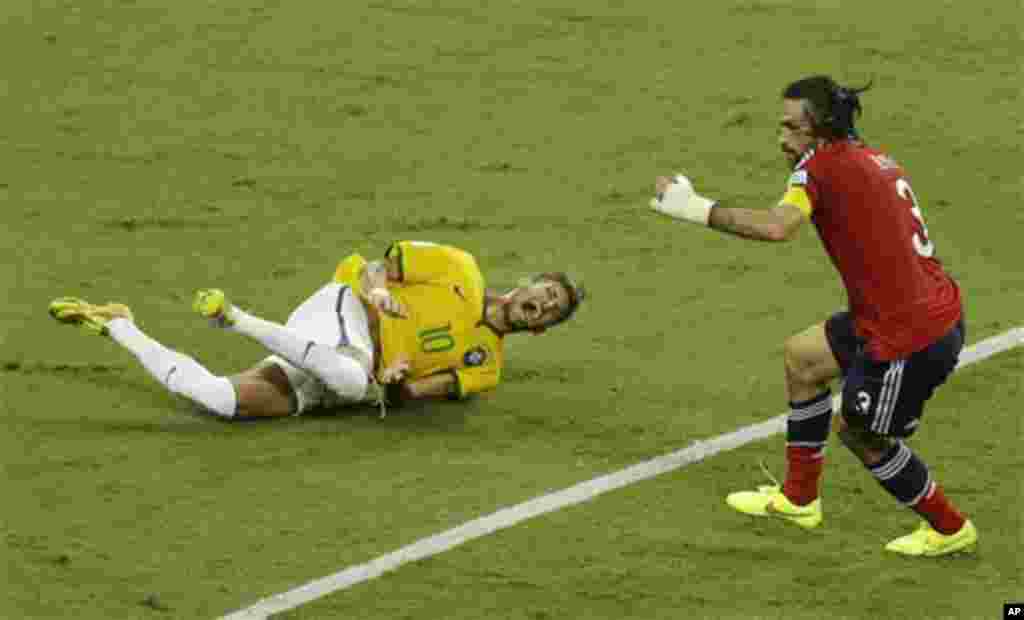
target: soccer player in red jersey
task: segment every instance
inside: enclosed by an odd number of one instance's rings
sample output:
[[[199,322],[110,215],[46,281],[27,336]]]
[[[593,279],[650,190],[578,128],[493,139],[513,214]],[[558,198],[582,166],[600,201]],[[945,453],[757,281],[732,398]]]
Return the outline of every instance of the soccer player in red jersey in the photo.
[[[818,485],[833,414],[832,379],[843,378],[838,436],[890,494],[924,518],[919,529],[888,544],[885,549],[908,555],[934,556],[975,549],[977,537],[975,526],[961,515],[932,478],[925,463],[904,442],[918,427],[925,403],[955,368],[965,339],[959,288],[937,259],[915,194],[901,164],[860,140],[854,127],[862,90],[841,87],[828,76],[814,76],[791,83],[783,90],[779,145],[792,167],[786,192],[777,205],[767,210],[732,208],[697,194],[687,176],[659,177],[651,207],[664,214],[753,240],[784,241],[791,238],[806,219],[812,222],[847,291],[849,309],[786,340],[784,351],[786,382],[790,406],[786,442],[787,471],[784,484],[729,494],[727,504],[749,515],[780,517],[808,529],[823,521]]]

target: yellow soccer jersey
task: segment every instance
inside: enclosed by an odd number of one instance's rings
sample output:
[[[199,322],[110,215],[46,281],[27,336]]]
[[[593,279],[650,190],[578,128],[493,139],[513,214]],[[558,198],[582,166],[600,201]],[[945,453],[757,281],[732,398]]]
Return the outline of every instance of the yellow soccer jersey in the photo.
[[[455,372],[459,398],[496,387],[504,361],[503,339],[483,323],[485,287],[483,278],[474,256],[457,248],[427,242],[404,241],[393,244],[385,254],[397,262],[400,272],[400,282],[389,284],[389,291],[406,307],[409,317],[401,320],[382,315],[380,328],[382,367],[390,365],[398,356],[405,355],[409,360],[411,368],[409,379],[413,380],[446,371]]]

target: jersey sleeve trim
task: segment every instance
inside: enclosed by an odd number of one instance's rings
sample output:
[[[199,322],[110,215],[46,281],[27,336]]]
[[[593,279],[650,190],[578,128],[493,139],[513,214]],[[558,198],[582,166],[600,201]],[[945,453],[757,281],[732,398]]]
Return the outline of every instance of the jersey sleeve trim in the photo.
[[[476,367],[471,369],[465,368],[455,369],[453,373],[456,379],[456,385],[453,393],[458,400],[462,400],[473,394],[483,392],[495,388],[499,382],[499,371],[495,368]]]

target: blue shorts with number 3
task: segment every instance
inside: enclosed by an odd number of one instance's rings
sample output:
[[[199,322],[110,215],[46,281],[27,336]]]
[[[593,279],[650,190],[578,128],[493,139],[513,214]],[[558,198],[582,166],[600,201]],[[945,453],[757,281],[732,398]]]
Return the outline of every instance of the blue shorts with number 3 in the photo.
[[[879,435],[905,438],[913,434],[920,422],[925,403],[956,367],[964,344],[965,330],[962,321],[936,342],[904,359],[881,361],[873,359],[862,340],[856,336],[850,312],[839,312],[826,321],[826,335],[832,351],[842,370],[845,383],[842,394],[842,414],[848,425],[859,427]]]

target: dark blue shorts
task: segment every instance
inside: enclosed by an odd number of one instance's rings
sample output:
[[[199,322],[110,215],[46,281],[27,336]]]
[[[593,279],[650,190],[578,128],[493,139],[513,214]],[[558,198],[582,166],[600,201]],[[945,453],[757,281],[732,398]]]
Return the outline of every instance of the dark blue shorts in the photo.
[[[856,336],[852,317],[849,312],[839,312],[826,321],[826,335],[833,353],[840,365],[844,380],[841,412],[848,425],[859,427],[879,435],[898,437],[908,437],[914,433],[923,414],[924,405],[938,386],[944,383],[956,366],[964,343],[964,326],[962,321],[936,342],[904,359],[876,362],[867,351],[863,341]]]

